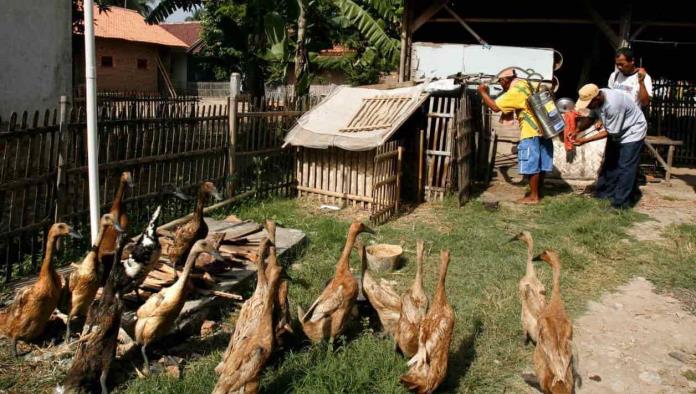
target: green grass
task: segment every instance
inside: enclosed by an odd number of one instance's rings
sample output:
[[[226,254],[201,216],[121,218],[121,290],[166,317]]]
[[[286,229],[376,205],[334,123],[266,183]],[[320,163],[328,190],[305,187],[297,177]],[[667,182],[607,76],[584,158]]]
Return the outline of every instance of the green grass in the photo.
[[[684,372],[683,371],[682,375],[691,381],[696,381],[696,371],[692,370],[689,370]]]
[[[519,392],[527,389],[519,374],[529,368],[533,349],[523,344],[519,319],[519,302],[516,294],[517,282],[524,272],[525,248],[520,242],[506,243],[511,236],[526,228],[534,235],[537,253],[547,247],[559,251],[562,261],[562,292],[569,310],[575,318],[582,313],[588,301],[638,275],[646,276],[661,288],[696,288],[696,225],[686,225],[668,229],[669,243],[662,245],[634,241],[625,233],[629,225],[644,218],[633,212],[610,213],[603,203],[583,197],[565,195],[548,198],[538,207],[502,206],[496,213],[488,211],[475,200],[459,210],[453,200],[420,209],[416,215],[407,215],[377,228],[376,242],[403,243],[405,250],[405,266],[399,272],[385,276],[397,282],[399,291],[409,286],[414,275],[415,241],[420,238],[426,241],[426,290],[432,295],[436,278],[439,249],[451,250],[451,262],[447,282],[447,294],[456,314],[455,334],[450,350],[450,366],[448,376],[442,387],[444,392]],[[364,314],[353,322],[344,337],[330,349],[327,344],[312,346],[301,337],[273,359],[263,374],[262,392],[335,393],[404,393],[398,377],[406,370],[405,359],[393,351],[392,341],[376,333]],[[292,258],[290,300],[293,313],[298,304],[306,308],[320,292],[326,280],[332,276],[335,263],[345,240],[348,221],[327,213],[318,213],[292,199],[249,203],[218,213],[219,218],[232,212],[241,218],[259,221],[270,217],[283,226],[301,229],[307,233],[308,243],[304,250]],[[129,393],[209,393],[216,382],[214,370],[225,347],[226,339],[202,352],[202,356],[187,363],[181,380],[158,376],[140,380],[131,378],[121,382],[117,390]],[[550,288],[550,271],[546,265],[538,265],[539,278]],[[359,267],[354,253],[352,267]]]

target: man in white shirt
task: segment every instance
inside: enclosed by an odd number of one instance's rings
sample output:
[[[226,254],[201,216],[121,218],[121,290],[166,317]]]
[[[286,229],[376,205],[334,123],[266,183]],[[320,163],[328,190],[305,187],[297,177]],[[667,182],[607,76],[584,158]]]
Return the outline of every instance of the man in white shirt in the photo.
[[[576,105],[576,109],[590,108],[603,124],[603,128],[594,136],[576,139],[576,145],[581,145],[585,143],[609,137],[607,144],[604,162],[596,185],[595,194],[596,198],[606,198],[610,200],[613,207],[619,209],[627,208],[636,203],[640,196],[640,192],[637,186],[637,174],[641,151],[647,132],[647,122],[643,113],[638,105],[628,95],[613,89],[599,89],[595,84],[589,84],[582,87],[579,92],[579,99]]]
[[[624,47],[617,50],[615,59],[616,71],[611,74],[608,81],[608,88],[621,91],[631,96],[636,103],[641,107],[647,107],[653,94],[652,79],[643,68],[636,67],[633,51],[629,48]]]

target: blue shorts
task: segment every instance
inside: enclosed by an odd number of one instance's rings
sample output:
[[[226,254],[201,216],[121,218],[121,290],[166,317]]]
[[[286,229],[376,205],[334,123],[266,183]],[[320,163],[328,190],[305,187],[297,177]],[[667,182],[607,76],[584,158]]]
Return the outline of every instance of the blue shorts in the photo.
[[[551,139],[546,139],[539,137],[533,137],[520,140],[517,151],[519,166],[519,173],[523,175],[532,175],[542,172],[551,172],[553,168],[553,144]]]

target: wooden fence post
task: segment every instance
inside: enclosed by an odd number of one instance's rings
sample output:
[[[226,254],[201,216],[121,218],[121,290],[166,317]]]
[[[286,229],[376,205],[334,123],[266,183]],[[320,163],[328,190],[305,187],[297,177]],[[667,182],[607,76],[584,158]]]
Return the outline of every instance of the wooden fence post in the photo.
[[[64,214],[65,191],[65,164],[66,166],[68,144],[66,140],[66,135],[68,131],[69,114],[68,109],[70,104],[67,96],[64,95],[60,97],[59,106],[59,122],[58,143],[58,147],[56,185],[54,209],[54,222],[58,222],[62,214]]]
[[[400,206],[401,188],[402,166],[403,152],[404,148],[402,146],[398,146],[397,165],[396,181],[395,204],[395,215],[398,214]]]
[[[232,73],[230,80],[230,95],[228,99],[228,130],[229,134],[228,151],[228,172],[227,176],[228,182],[228,197],[233,197],[236,192],[235,181],[236,183],[236,137],[238,125],[237,112],[238,114],[238,97],[240,90],[241,75],[238,73]]]
[[[421,202],[425,200],[424,183],[424,172],[425,146],[425,130],[421,129],[419,132],[418,162],[418,191],[417,202]]]

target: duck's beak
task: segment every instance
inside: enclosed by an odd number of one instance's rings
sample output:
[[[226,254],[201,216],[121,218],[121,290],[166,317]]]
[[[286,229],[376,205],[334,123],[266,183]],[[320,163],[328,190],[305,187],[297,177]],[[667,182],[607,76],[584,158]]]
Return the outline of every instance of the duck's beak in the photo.
[[[516,235],[506,241],[505,244],[514,242],[515,241],[519,240],[519,235]]]
[[[132,188],[134,187],[134,183],[132,175],[127,177],[126,182],[129,187]]]
[[[114,230],[115,230],[120,233],[123,233],[124,231],[124,230],[120,225],[118,222],[114,222],[112,226]]]
[[[70,228],[68,235],[69,236],[72,238],[77,239],[81,239],[82,237],[82,235],[77,232],[72,228]]]
[[[184,194],[181,190],[177,189],[172,192],[172,193],[174,196],[184,201],[187,201],[191,199],[188,195]]]
[[[543,261],[542,256],[541,254],[540,254],[536,256],[531,260],[536,261]]]

